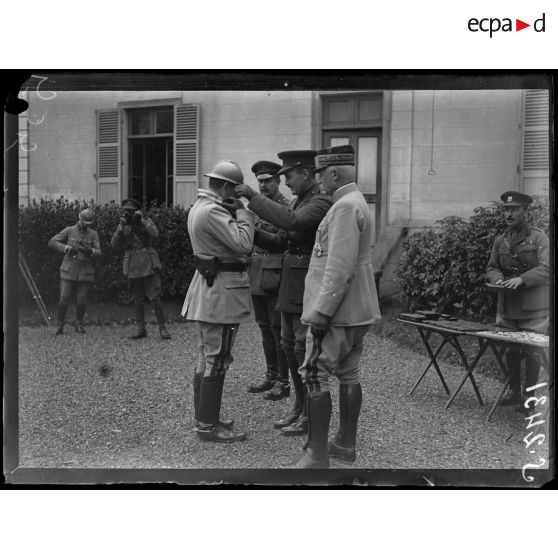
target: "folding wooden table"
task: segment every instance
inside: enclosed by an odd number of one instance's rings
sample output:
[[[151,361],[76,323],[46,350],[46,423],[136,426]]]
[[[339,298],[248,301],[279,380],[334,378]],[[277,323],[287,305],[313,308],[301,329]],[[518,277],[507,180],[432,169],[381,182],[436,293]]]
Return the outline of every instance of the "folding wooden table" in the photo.
[[[511,345],[528,346],[540,354],[543,365],[548,372],[548,360],[544,351],[549,346],[548,340],[540,342],[518,339],[500,334],[480,324],[471,325],[468,331],[464,324],[470,323],[457,320],[454,325],[450,322],[446,321],[439,323],[429,320],[415,322],[399,318],[399,322],[416,327],[429,357],[429,362],[415,383],[408,395],[412,395],[430,368],[434,367],[445,391],[450,396],[445,406],[445,410],[449,407],[465,383],[469,378],[481,407],[484,403],[473,375],[474,369],[488,348],[492,350],[500,367],[504,373],[506,380],[496,400],[489,411],[486,421],[490,420],[510,382],[509,373],[503,361],[503,356],[507,348]],[[466,371],[457,388],[451,395],[437,360],[441,350],[447,344],[453,347],[460,357]],[[470,364],[458,340],[459,336],[475,337],[480,345]],[[442,338],[440,345],[434,350],[431,344],[432,333],[438,333]]]

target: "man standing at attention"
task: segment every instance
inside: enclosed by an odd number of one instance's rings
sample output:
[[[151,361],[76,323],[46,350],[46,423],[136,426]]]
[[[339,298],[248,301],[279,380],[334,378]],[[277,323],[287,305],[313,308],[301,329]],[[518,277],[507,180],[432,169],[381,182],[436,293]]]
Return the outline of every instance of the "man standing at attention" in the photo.
[[[323,191],[333,196],[333,205],[321,223],[317,231],[304,292],[304,307],[301,320],[310,327],[306,341],[306,356],[301,370],[305,375],[308,392],[308,413],[309,431],[305,451],[300,459],[280,466],[284,468],[328,468],[330,455],[349,462],[355,461],[357,428],[362,399],[362,392],[359,375],[359,361],[363,348],[363,339],[371,324],[381,318],[370,255],[372,227],[371,214],[364,197],[355,183],[355,154],[351,144],[320,150],[315,159],[316,171],[320,172]],[[332,404],[328,381],[330,375],[335,375],[339,381],[339,431],[327,447]]]
[[[196,321],[199,339],[199,360],[194,376],[194,410],[196,433],[201,440],[213,442],[234,442],[245,439],[246,433],[233,431],[231,421],[220,420],[220,413],[225,375],[233,359],[231,352],[240,324],[250,319],[250,297],[246,258],[252,251],[255,217],[238,199],[232,198],[234,186],[243,183],[243,175],[239,166],[231,161],[221,161],[205,176],[209,177],[208,189],[198,189],[198,198],[188,214],[188,229],[192,245],[196,270],[185,298],[182,314],[188,320]]]
[[[249,201],[248,208],[261,218],[282,229],[282,233],[274,234],[259,230],[255,241],[260,246],[270,249],[287,248],[284,257],[278,296],[277,310],[281,311],[281,329],[282,343],[287,357],[295,392],[295,401],[293,409],[289,416],[274,423],[275,428],[281,428],[284,435],[301,435],[306,433],[308,429],[305,400],[306,390],[298,370],[304,360],[306,332],[307,326],[300,322],[304,290],[304,283],[317,227],[331,206],[331,197],[321,193],[314,172],[314,158],[317,152],[311,150],[287,151],[277,154],[283,164],[278,174],[284,174],[286,184],[296,197],[287,207],[275,202],[256,192],[248,185],[237,186],[235,190],[236,195],[246,197]]]
[[[496,321],[497,327],[513,331],[529,331],[546,335],[549,324],[549,240],[544,232],[530,226],[527,220],[528,206],[533,200],[529,195],[515,191],[507,191],[501,195],[504,215],[508,228],[504,233],[496,238],[487,268],[488,277],[491,283],[502,285],[510,289],[498,294],[498,303]],[[517,410],[523,411],[521,392],[521,381],[520,374],[522,357],[526,360],[525,381],[525,388],[537,384],[540,367],[539,355],[526,348],[521,349],[512,347],[506,351],[506,362],[510,379],[510,393],[500,403],[504,405],[519,405]]]
[[[254,309],[255,319],[261,331],[264,354],[266,362],[266,374],[263,382],[250,385],[248,389],[249,393],[258,393],[267,391],[263,398],[270,400],[280,400],[290,395],[289,375],[287,359],[281,344],[281,313],[275,309],[277,302],[277,295],[280,280],[283,256],[283,248],[276,251],[265,249],[255,245],[251,255],[249,267],[250,289]],[[279,190],[280,182],[280,177],[277,173],[282,166],[272,161],[257,161],[251,168],[258,181],[260,193],[267,198],[288,207],[288,201]],[[262,219],[257,219],[255,224],[256,234],[260,231],[275,233],[279,232],[278,228]]]
[[[98,233],[90,228],[96,217],[91,209],[85,209],[79,213],[79,219],[77,224],[63,229],[49,241],[48,246],[64,254],[60,270],[60,297],[57,312],[57,328],[55,334],[58,335],[63,333],[65,318],[74,290],[76,295],[76,315],[75,330],[79,333],[85,333],[83,325],[88,293],[94,280],[94,269],[93,258],[101,256],[101,252]]]

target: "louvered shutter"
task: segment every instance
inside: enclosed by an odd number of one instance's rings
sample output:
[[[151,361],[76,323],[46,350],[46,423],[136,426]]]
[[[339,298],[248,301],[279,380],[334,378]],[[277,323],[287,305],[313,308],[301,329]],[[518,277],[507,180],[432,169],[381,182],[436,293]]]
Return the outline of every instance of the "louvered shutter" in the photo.
[[[533,178],[537,177],[544,178],[548,178],[549,172],[549,92],[546,90],[529,90],[525,91],[524,124],[523,153],[522,169],[524,177]]]
[[[174,205],[181,205],[187,208],[195,202],[197,197],[199,156],[199,104],[184,104],[175,107],[175,124],[174,128],[175,140],[174,175],[175,179],[174,200]]]
[[[121,174],[120,155],[120,113],[117,109],[107,111],[97,111],[97,203],[102,204],[113,201],[120,202],[120,178]]]

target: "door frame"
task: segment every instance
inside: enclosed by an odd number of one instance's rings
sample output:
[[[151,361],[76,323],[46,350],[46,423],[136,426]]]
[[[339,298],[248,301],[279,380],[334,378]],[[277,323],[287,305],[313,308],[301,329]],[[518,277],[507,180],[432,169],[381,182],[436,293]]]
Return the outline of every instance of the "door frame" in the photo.
[[[358,156],[357,138],[361,137],[374,137],[378,138],[378,144],[376,182],[376,194],[363,193],[367,203],[375,203],[375,244],[378,243],[382,226],[383,200],[384,198],[382,178],[383,142],[383,130],[381,126],[376,127],[356,128],[343,128],[333,129],[329,128],[322,131],[322,145],[327,147],[330,137],[347,136],[350,143],[354,146]],[[355,170],[355,182],[357,179],[358,159],[357,158]]]

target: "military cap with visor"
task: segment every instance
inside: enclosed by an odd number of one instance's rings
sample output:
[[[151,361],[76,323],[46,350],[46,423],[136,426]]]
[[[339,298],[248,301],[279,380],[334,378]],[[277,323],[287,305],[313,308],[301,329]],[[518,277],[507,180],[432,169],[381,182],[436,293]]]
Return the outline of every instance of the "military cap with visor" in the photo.
[[[122,201],[122,208],[125,209],[137,210],[141,209],[141,204],[136,200],[131,198],[127,198]]]
[[[344,165],[355,166],[355,151],[353,146],[349,144],[346,145],[343,145],[326,148],[318,151],[315,160],[315,168],[317,172],[330,166],[342,166]]]
[[[278,153],[278,158],[282,159],[282,166],[277,174],[283,174],[297,167],[307,168],[314,171],[314,159],[317,153],[315,150],[296,150],[292,151],[286,151]]]
[[[505,191],[500,197],[503,202],[504,202],[503,206],[505,207],[522,206],[526,207],[533,202],[533,198],[527,194],[521,192],[515,191]]]
[[[277,175],[277,174],[281,168],[281,165],[275,162],[262,160],[257,162],[252,165],[251,170],[258,179],[263,179],[263,180],[271,178]]]

